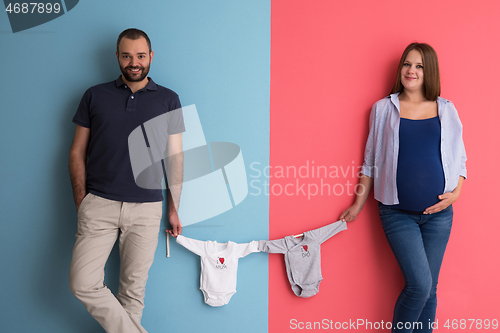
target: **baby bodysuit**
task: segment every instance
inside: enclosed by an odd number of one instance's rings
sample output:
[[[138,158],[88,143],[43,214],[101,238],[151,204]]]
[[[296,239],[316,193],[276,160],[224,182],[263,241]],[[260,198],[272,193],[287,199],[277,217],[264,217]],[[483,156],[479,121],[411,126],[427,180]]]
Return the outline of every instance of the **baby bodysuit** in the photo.
[[[258,241],[253,241],[249,243],[238,244],[230,241],[226,243],[219,243],[215,241],[201,241],[189,238],[179,235],[177,238],[177,242],[192,252],[200,256],[201,262],[200,288],[203,293],[206,304],[213,306],[222,306],[228,303],[230,299],[236,292],[238,259],[244,257],[253,252],[258,252]]]
[[[274,253],[283,253],[286,267],[287,275],[293,291],[297,296],[306,298],[313,296],[319,292],[319,285],[322,279],[321,270],[321,256],[320,245],[325,241],[340,231],[347,229],[346,222],[338,221],[329,225],[309,231],[304,232],[303,237],[297,238],[290,236],[280,239],[271,241],[259,240],[259,250],[263,252]]]

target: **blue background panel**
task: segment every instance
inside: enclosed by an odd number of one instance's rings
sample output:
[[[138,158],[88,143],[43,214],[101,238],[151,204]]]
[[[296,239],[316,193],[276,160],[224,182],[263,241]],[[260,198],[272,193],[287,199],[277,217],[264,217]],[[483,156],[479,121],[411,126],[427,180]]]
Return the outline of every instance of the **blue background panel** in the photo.
[[[146,31],[150,37],[154,54],[150,75],[156,82],[178,92],[183,105],[196,104],[207,142],[233,142],[240,146],[248,173],[250,164],[255,161],[268,166],[269,159],[270,1],[167,1],[153,0],[148,2],[83,0],[69,12],[45,24],[17,33],[12,32],[6,12],[0,13],[0,39],[6,60],[0,82],[1,96],[0,167],[2,186],[0,191],[2,272],[0,282],[4,287],[0,316],[0,332],[76,333],[101,332],[101,328],[68,289],[68,273],[77,225],[68,170],[68,154],[74,131],[73,116],[84,91],[92,85],[116,79],[120,74],[115,55],[117,35],[123,30],[132,26]],[[147,286],[143,324],[149,332],[267,332],[267,299],[268,257],[260,252],[240,260],[237,292],[226,307],[212,308],[205,304],[199,286],[200,258],[171,241],[171,258],[165,257],[166,222],[162,221],[159,243]],[[268,238],[268,197],[249,195],[244,201],[229,211],[205,221],[184,228],[184,236],[204,240],[245,242]],[[106,284],[116,292],[119,266],[118,253],[115,247],[106,268]]]

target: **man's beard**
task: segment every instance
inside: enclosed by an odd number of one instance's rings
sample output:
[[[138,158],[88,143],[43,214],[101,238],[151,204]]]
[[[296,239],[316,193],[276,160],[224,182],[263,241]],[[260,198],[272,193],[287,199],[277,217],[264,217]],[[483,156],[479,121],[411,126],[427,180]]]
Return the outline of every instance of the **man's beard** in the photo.
[[[149,65],[146,67],[142,67],[138,66],[136,67],[128,66],[124,68],[120,66],[120,69],[125,79],[129,82],[139,82],[145,79],[147,76],[149,72],[150,67]],[[131,76],[131,74],[127,71],[130,69],[140,69],[140,75],[136,76]]]

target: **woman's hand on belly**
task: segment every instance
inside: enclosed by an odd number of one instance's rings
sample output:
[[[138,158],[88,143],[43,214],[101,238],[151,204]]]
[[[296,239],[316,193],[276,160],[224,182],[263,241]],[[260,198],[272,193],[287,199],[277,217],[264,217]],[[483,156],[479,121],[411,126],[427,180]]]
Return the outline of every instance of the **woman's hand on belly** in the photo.
[[[460,195],[460,193],[464,178],[460,175],[457,187],[451,192],[445,193],[438,196],[439,202],[434,205],[427,208],[426,209],[423,213],[424,214],[431,214],[436,213],[447,208],[450,205],[457,201]]]

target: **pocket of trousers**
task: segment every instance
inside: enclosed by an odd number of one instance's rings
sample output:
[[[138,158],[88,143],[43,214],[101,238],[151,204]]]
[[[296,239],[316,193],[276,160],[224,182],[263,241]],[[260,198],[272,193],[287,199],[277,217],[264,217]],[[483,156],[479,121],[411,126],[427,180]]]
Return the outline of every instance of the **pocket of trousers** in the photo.
[[[89,192],[89,193],[86,194],[84,198],[83,198],[77,211],[78,215],[81,214],[82,210],[83,210],[82,207],[87,204],[88,201],[90,201],[91,197],[94,196],[93,194]]]
[[[397,209],[392,208],[382,204],[379,201],[378,205],[379,215],[383,215],[390,214],[397,210]]]
[[[86,194],[82,200],[78,208],[78,212],[80,212],[81,208],[88,197],[89,197],[90,193],[90,192]]]

